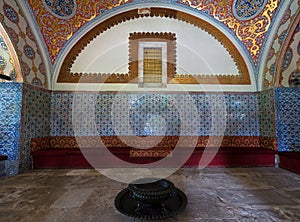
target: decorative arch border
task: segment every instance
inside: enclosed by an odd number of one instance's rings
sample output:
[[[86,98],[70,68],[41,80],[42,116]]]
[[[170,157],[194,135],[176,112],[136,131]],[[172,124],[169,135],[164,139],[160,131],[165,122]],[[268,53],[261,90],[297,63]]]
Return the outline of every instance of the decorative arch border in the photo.
[[[247,85],[251,85],[250,74],[245,61],[233,42],[222,32],[217,28],[208,22],[200,18],[190,14],[172,9],[156,7],[151,7],[149,14],[138,13],[142,10],[140,9],[135,9],[120,13],[100,23],[82,36],[74,46],[70,49],[63,62],[58,73],[57,83],[79,83],[79,79],[81,83],[105,83],[106,76],[95,74],[78,73],[74,74],[70,72],[72,65],[75,61],[76,58],[80,53],[92,40],[105,31],[122,22],[145,16],[158,17],[165,17],[177,19],[189,23],[213,36],[216,40],[220,42],[227,51],[232,57],[239,71],[239,76],[219,75],[218,76],[212,75],[182,76],[170,79],[168,83],[191,84],[224,84]],[[128,83],[132,77],[127,74],[117,74],[119,75],[111,74],[109,83],[112,83],[111,78],[116,79],[115,83]]]
[[[282,82],[283,67],[282,69],[284,62],[284,58],[286,54],[290,44],[293,37],[294,33],[298,26],[300,21],[300,13],[299,11],[295,20],[294,20],[292,25],[285,40],[281,53],[278,59],[278,64],[276,68],[275,77],[275,87],[280,86],[282,85],[281,80]]]
[[[13,63],[15,71],[16,77],[15,81],[18,82],[23,82],[23,78],[22,74],[21,67],[17,54],[13,45],[5,29],[0,22],[0,32],[1,34],[4,38],[6,45],[7,43],[8,50],[10,54],[13,61]]]
[[[280,12],[276,17],[276,19],[273,24],[267,39],[264,45],[264,49],[262,53],[260,58],[260,62],[258,67],[257,84],[257,88],[259,91],[264,90],[269,88],[278,87],[276,84],[276,76],[278,64],[279,57],[285,44],[287,36],[282,39],[283,43],[279,40],[284,36],[283,32],[289,33],[292,25],[295,23],[293,22],[297,16],[297,12],[298,0],[293,0],[289,1],[283,1],[280,7]],[[276,69],[271,72],[272,68]]]

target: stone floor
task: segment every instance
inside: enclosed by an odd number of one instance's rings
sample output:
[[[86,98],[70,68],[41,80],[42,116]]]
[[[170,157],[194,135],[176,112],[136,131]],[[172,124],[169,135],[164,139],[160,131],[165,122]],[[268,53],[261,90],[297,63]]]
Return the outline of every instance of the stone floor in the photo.
[[[221,221],[225,222],[246,221],[257,221],[261,222],[276,221],[300,221],[300,175],[279,168],[207,168],[202,170],[194,168],[182,168],[167,178],[174,183],[176,187],[184,191],[188,199],[187,208],[175,218],[168,219],[163,221],[205,221],[212,222]],[[118,192],[128,185],[111,179],[100,174],[95,170],[40,170],[27,172],[14,177],[0,177],[0,222],[21,222],[25,221],[36,222],[87,222],[92,221],[99,222],[118,222],[141,221],[120,214],[114,207],[114,199]]]

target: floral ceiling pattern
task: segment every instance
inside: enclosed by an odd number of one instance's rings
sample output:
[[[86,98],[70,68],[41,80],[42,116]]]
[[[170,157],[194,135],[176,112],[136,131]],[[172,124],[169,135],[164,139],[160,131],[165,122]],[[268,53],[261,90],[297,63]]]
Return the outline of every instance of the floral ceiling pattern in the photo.
[[[42,1],[38,0],[28,0],[28,2],[33,11],[36,20],[41,31],[48,49],[53,64],[56,58],[56,57],[62,48],[69,39],[84,25],[88,22],[92,20],[97,16],[105,12],[105,11],[121,5],[130,1],[131,0],[103,1],[92,0],[90,1],[78,1],[76,4],[76,1],[63,1],[57,0],[53,1],[45,0]]]
[[[249,52],[254,63],[257,64],[260,53],[264,40],[272,22],[272,20],[280,3],[280,0],[234,0],[236,1],[226,0],[217,1],[211,0],[199,0],[195,1],[187,0],[179,0],[171,4],[182,5],[187,5],[208,15],[227,26],[233,32],[246,48]],[[69,39],[85,24],[106,11],[127,3],[138,3],[139,1],[130,0],[98,1],[94,0],[88,1],[78,1],[42,0],[28,0],[28,2],[46,43],[51,59],[53,64],[59,52]]]
[[[4,1],[0,1],[0,22],[5,30],[0,30],[2,34],[3,39],[7,44],[11,42],[12,43],[7,46],[12,45],[8,48],[14,48],[16,52],[13,54],[11,49],[10,51],[12,58],[15,62],[16,81],[20,82],[24,82],[42,87],[47,87],[47,79],[46,75],[45,66],[40,52],[31,29],[22,11],[16,1],[2,0]],[[21,71],[23,76],[21,76]]]

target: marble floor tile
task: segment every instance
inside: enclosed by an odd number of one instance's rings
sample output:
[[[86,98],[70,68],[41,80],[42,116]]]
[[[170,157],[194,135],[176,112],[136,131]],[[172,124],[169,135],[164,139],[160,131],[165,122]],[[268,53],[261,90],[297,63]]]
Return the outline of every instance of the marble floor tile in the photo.
[[[250,222],[254,221],[263,222],[300,221],[300,175],[278,168],[267,167],[261,168],[206,168],[201,170],[197,168],[181,168],[166,178],[186,194],[188,201],[186,208],[174,218],[165,219],[160,221],[201,222]],[[23,173],[13,177],[0,177],[0,222],[85,222],[111,222],[147,221],[128,217],[118,212],[114,206],[114,199],[119,192],[128,186],[128,184],[113,180],[92,169],[66,169],[62,170],[36,170]],[[144,175],[152,177],[153,173],[150,168]],[[118,172],[122,178],[126,176],[121,168]],[[135,172],[145,171],[137,168]],[[109,168],[105,172],[110,172]]]

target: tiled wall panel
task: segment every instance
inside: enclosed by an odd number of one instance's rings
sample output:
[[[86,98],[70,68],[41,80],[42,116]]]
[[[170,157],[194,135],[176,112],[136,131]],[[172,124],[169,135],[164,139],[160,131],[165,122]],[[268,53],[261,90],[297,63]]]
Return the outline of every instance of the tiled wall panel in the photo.
[[[300,93],[300,88],[275,88],[275,99],[276,121],[276,132],[278,140],[278,151],[295,151],[300,152]]]
[[[59,92],[53,92],[37,87],[25,84],[23,86],[23,98],[21,142],[15,138],[20,138],[20,122],[14,125],[15,120],[21,119],[20,115],[22,96],[22,84],[1,84],[1,90],[5,96],[1,98],[1,112],[6,113],[12,109],[19,109],[19,115],[1,115],[1,134],[2,139],[1,152],[9,154],[8,168],[11,174],[17,173],[19,163],[21,172],[30,168],[31,163],[30,152],[30,140],[37,137],[54,136],[71,136],[78,135],[82,136],[105,135],[136,135],[140,136],[151,135],[200,135],[255,136],[264,136],[275,137],[274,90],[268,90],[257,93],[192,93],[188,94],[178,93],[173,94],[163,93],[101,93],[91,92],[87,93]],[[280,150],[290,150],[296,144],[299,148],[299,138],[295,135],[299,134],[299,126],[295,120],[299,119],[299,90],[291,89],[275,89],[277,132]],[[5,141],[5,147],[13,147],[8,149],[4,148],[3,141]],[[10,103],[14,100],[20,103]]]
[[[300,151],[299,147],[300,143],[299,137],[300,133],[300,90],[296,88],[280,88],[254,93],[228,93],[224,94],[216,93],[193,93],[189,94],[177,93],[173,94],[163,93],[90,93],[53,92],[26,84],[8,83],[0,83],[1,98],[0,153],[9,156],[6,168],[8,174],[13,175],[18,173],[20,164],[20,171],[29,169],[31,164],[30,151],[30,138],[49,136],[71,136],[78,135],[82,136],[105,135],[200,135],[255,136],[265,136],[274,137],[276,132],[279,151]],[[224,126],[224,131],[218,130]]]
[[[6,159],[5,174],[8,175],[14,175],[18,173],[19,164],[20,148],[20,135],[21,125],[20,118],[21,120],[22,98],[22,84],[18,83],[0,83],[0,113],[0,154],[9,156],[7,161]]]
[[[31,165],[30,148],[30,144],[31,138],[42,137],[49,136],[50,132],[50,126],[51,104],[51,92],[42,88],[33,86],[32,85],[24,84],[23,97],[22,123],[23,128],[22,135],[22,139],[23,143],[21,144],[20,163],[20,170],[23,171],[27,169],[30,169]]]
[[[258,115],[259,121],[259,135],[262,136],[274,137],[276,136],[275,123],[275,118],[274,97],[274,91],[275,90],[272,89],[268,90],[262,91],[258,93],[258,97],[259,117]]]
[[[257,95],[253,93],[229,94],[210,93],[206,94],[197,93],[193,94],[187,94],[127,93],[129,94],[122,93],[118,94],[112,93],[78,93],[54,92],[52,98],[51,135],[56,136],[62,135],[67,136],[79,135],[83,136],[90,135],[128,135],[218,135],[259,136]],[[224,126],[224,131],[220,130]]]

